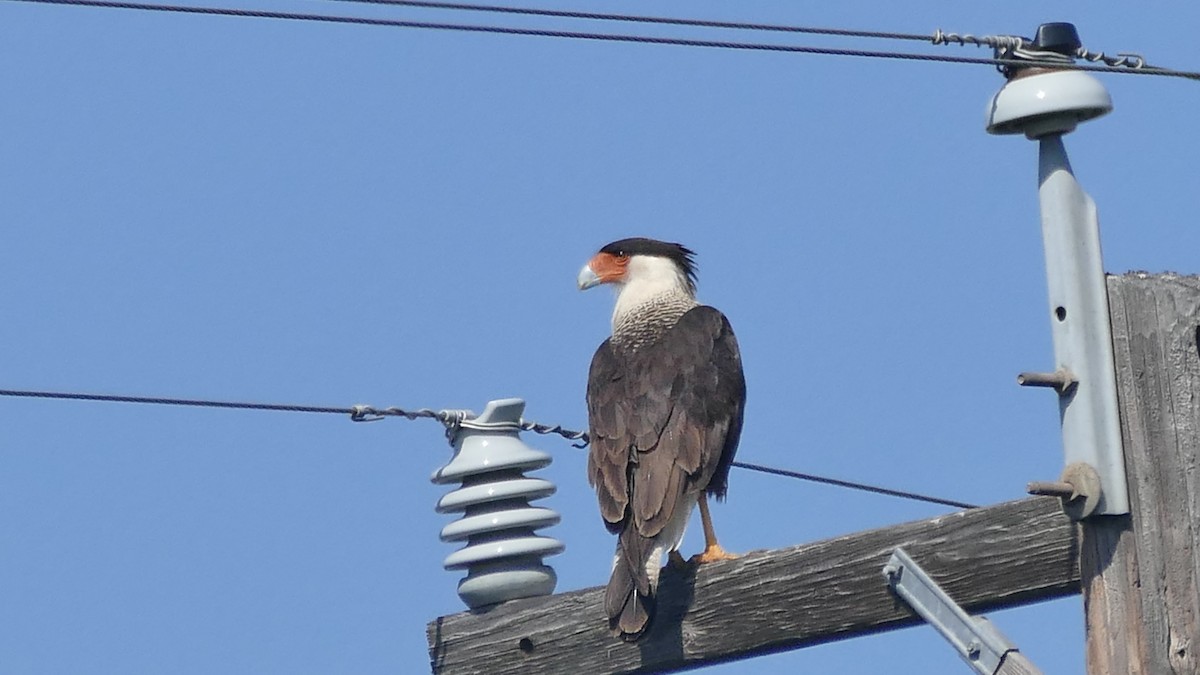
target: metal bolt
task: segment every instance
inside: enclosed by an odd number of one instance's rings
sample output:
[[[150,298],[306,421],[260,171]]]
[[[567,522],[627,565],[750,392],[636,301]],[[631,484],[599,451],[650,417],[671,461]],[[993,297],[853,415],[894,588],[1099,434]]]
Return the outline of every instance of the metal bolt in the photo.
[[[1070,501],[1081,496],[1074,486],[1071,483],[1058,481],[1034,481],[1027,484],[1027,492],[1032,495],[1049,496],[1059,497]]]
[[[901,567],[890,563],[884,566],[883,571],[884,575],[892,582],[895,582],[899,577],[901,573]]]
[[[1069,370],[1060,368],[1053,373],[1037,372],[1023,372],[1018,375],[1017,381],[1020,386],[1044,387],[1056,389],[1060,395],[1065,395],[1071,392],[1079,382]]]
[[[1068,516],[1074,520],[1080,520],[1094,514],[1098,507],[1102,490],[1099,476],[1094,468],[1082,461],[1068,465],[1059,481],[1036,481],[1028,483],[1027,490],[1028,494],[1058,497],[1062,499],[1064,510]]]

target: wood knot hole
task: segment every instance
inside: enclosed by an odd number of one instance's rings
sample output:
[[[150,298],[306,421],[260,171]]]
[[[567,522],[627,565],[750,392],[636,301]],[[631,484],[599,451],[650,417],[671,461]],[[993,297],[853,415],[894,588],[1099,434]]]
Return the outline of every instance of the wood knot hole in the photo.
[[[527,654],[531,653],[534,649],[534,644],[532,640],[527,637],[520,639],[518,643],[518,647],[522,652]]]

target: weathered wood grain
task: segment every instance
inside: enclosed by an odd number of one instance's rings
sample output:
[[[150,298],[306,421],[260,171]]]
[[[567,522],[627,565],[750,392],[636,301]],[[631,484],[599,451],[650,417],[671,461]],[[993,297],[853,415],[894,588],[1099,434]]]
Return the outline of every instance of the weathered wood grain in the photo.
[[[1199,277],[1135,273],[1107,279],[1126,467],[1132,515],[1102,519],[1083,527],[1082,563],[1088,638],[1087,658],[1089,674],[1128,673],[1194,675],[1200,671],[1200,498],[1197,454],[1200,450],[1200,288]]]
[[[734,561],[714,563],[684,572],[664,570],[656,619],[649,634],[637,643],[626,644],[609,635],[602,607],[602,588],[509,602],[485,612],[460,614],[439,618],[427,627],[433,671],[440,674],[479,673],[502,674],[659,672],[742,658],[911,625],[919,621],[903,603],[890,594],[881,570],[894,548],[902,546],[958,603],[973,611],[1021,604],[1079,593],[1077,528],[1062,514],[1058,499],[1032,498],[784,549],[754,552]],[[1020,657],[1014,657],[1013,669],[1020,666]]]

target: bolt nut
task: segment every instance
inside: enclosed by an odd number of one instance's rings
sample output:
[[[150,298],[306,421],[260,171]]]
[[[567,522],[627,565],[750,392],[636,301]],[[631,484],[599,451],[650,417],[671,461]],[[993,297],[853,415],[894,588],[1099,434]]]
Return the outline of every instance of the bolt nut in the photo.
[[[1077,497],[1070,500],[1064,501],[1064,511],[1073,520],[1081,520],[1094,514],[1098,510],[1102,494],[1101,479],[1095,468],[1085,462],[1078,462],[1068,465],[1064,470],[1061,480],[1073,486]]]
[[[981,643],[977,640],[971,640],[966,647],[967,655],[970,659],[974,660],[980,657],[982,649]]]

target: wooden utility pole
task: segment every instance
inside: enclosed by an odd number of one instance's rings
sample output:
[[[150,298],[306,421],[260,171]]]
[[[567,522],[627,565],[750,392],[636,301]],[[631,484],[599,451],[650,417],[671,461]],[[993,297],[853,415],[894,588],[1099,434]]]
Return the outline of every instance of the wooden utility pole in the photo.
[[[533,675],[569,672],[606,673],[662,672],[754,656],[913,625],[920,621],[910,609],[890,593],[882,570],[893,550],[902,546],[965,610],[976,611],[1023,604],[1079,593],[1077,529],[1053,498],[1031,498],[778,550],[753,552],[736,560],[709,564],[683,572],[664,568],[656,618],[649,633],[636,643],[626,643],[610,636],[602,609],[603,587],[504,603],[484,612],[466,612],[437,619],[427,627],[433,671],[440,674],[475,673]],[[1021,659],[1014,654],[1005,673],[1020,673]]]
[[[1200,277],[1135,273],[1108,278],[1121,423],[1131,514],[1123,516],[1108,516],[1084,521],[1081,559],[1087,630],[1088,674],[1193,675],[1200,671],[1200,490]]]

